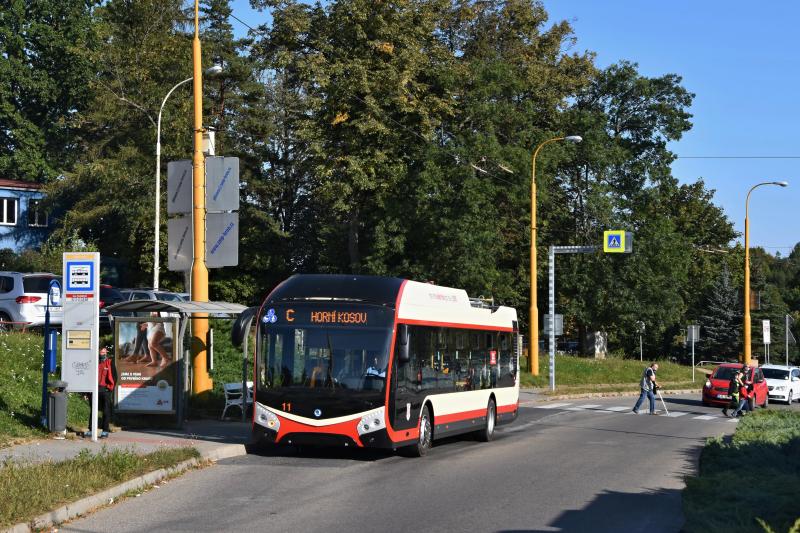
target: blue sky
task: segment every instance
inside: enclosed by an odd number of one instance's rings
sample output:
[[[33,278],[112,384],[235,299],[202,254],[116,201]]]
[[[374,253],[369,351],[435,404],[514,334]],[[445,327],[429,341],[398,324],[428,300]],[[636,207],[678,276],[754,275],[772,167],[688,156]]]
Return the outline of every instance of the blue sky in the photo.
[[[785,0],[755,3],[736,1],[544,0],[552,21],[569,20],[573,26],[577,40],[575,51],[591,50],[597,53],[597,66],[604,67],[623,59],[638,63],[640,71],[645,77],[673,73],[683,76],[683,85],[696,95],[692,109],[694,128],[670,148],[680,157],[673,165],[673,174],[684,183],[703,178],[708,188],[716,190],[715,199],[742,233],[744,225],[745,197],[751,186],[762,181],[785,180],[790,182],[789,188],[763,187],[754,192],[750,201],[751,246],[763,246],[770,252],[786,255],[800,238],[793,224],[793,209],[800,209],[800,157],[796,129],[800,127],[800,101],[796,96],[800,78],[797,22],[800,18],[800,2]],[[233,0],[234,14],[252,26],[264,22],[268,16],[250,9],[248,0]],[[689,156],[793,156],[797,159],[693,159]],[[247,32],[240,23],[233,21],[236,32]]]

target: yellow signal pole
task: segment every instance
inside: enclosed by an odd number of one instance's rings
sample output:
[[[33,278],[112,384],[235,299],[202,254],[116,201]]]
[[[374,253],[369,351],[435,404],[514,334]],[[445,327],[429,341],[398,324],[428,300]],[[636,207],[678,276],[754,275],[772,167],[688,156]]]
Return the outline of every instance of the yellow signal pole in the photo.
[[[745,255],[744,276],[744,321],[743,319],[744,334],[742,363],[749,366],[751,362],[751,327],[750,304],[751,300],[750,295],[750,272],[749,249],[749,199],[752,192],[757,188],[764,185],[775,185],[783,187],[789,186],[787,181],[779,181],[777,182],[764,182],[754,185],[749,191],[746,198],[745,233],[744,238]]]
[[[533,376],[539,376],[539,345],[537,287],[537,263],[536,240],[537,231],[536,218],[536,183],[535,179],[536,157],[543,146],[556,141],[566,140],[570,142],[577,143],[583,141],[581,136],[566,136],[553,138],[540,143],[533,152],[531,158],[531,228],[530,251],[530,280],[529,338],[529,368]]]
[[[193,184],[193,259],[191,277],[191,300],[202,302],[208,301],[208,272],[205,261],[205,230],[206,220],[205,197],[205,163],[203,151],[202,67],[201,45],[199,35],[199,0],[195,0],[195,30],[193,42],[193,64],[194,124]],[[193,358],[193,372],[192,393],[196,395],[210,390],[213,384],[208,372],[206,358],[207,350],[206,346],[208,327],[207,314],[197,312],[193,315],[191,343]]]

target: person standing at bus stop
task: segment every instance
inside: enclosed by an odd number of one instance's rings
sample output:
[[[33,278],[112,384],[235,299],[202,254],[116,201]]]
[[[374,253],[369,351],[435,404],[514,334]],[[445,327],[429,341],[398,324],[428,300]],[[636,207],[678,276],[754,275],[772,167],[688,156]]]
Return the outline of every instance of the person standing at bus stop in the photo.
[[[649,399],[649,414],[656,415],[655,406],[655,395],[654,390],[658,385],[656,379],[656,373],[658,369],[658,364],[654,362],[644,370],[640,383],[641,393],[633,409],[632,408],[633,413],[638,414],[641,405],[646,397]]]
[[[108,347],[102,347],[99,352],[98,377],[98,411],[102,410],[101,427],[99,438],[107,438],[110,431],[110,425],[112,404],[115,382],[114,371],[111,360],[108,356]],[[92,413],[90,408],[90,415],[88,429],[83,437],[92,438]],[[91,400],[91,393],[89,397]]]

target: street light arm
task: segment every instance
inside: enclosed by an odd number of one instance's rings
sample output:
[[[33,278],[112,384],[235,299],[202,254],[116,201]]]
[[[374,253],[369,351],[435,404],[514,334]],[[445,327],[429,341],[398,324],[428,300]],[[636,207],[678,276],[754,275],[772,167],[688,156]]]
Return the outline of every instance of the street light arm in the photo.
[[[163,100],[159,111],[158,120],[158,124],[157,128],[160,133],[160,126],[162,113],[166,103],[169,98],[174,91],[182,85],[189,82],[193,80],[193,76],[178,83],[172,87]]]

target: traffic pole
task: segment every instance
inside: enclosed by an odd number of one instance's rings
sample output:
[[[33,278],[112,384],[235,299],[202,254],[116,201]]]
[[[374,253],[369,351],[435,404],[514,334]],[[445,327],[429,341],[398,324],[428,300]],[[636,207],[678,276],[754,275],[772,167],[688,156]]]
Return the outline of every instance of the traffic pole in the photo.
[[[191,286],[191,300],[201,302],[208,302],[208,272],[205,260],[205,232],[206,220],[205,197],[205,161],[202,149],[203,135],[201,49],[199,34],[199,0],[195,0],[195,14],[194,18],[195,28],[193,43],[193,58],[194,128],[193,178],[193,256]],[[193,370],[192,393],[196,395],[211,390],[213,383],[208,373],[206,357],[208,324],[206,313],[194,313],[192,319],[192,333],[191,346],[193,357]]]

